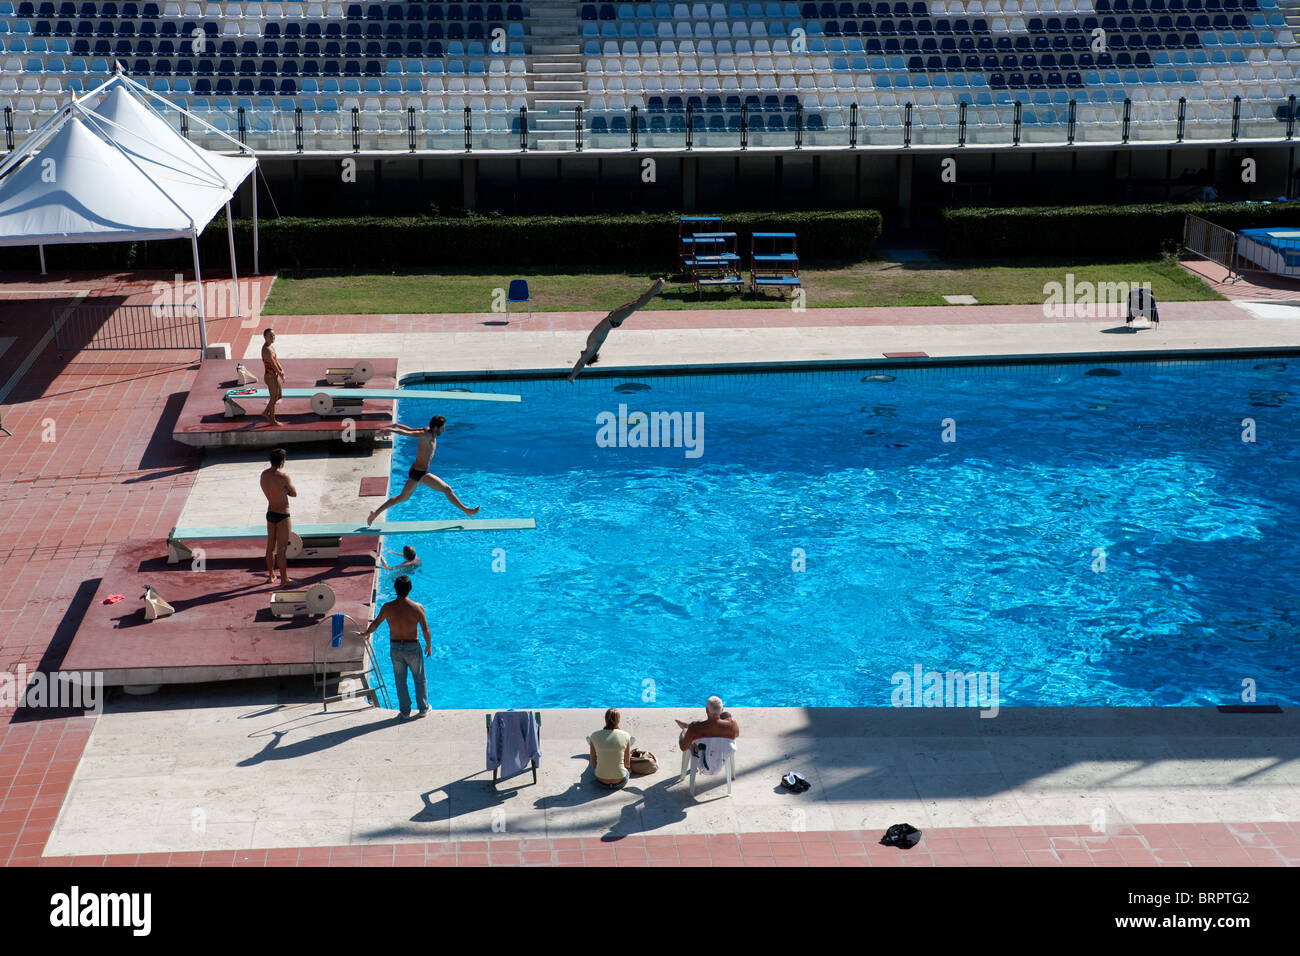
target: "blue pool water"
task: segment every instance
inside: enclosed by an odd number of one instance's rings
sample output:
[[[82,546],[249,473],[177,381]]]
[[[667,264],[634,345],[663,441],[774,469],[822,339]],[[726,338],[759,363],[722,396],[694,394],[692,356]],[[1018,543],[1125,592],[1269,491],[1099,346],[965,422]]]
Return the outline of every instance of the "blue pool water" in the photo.
[[[1172,365],[1113,365],[1111,375],[1088,374],[1095,366],[894,370],[892,381],[864,381],[867,371],[786,372],[564,381],[491,381],[472,388],[521,394],[524,404],[400,402],[401,421],[422,426],[433,413],[449,417],[432,468],[485,517],[536,517],[536,531],[455,533],[385,541],[387,549],[414,543],[424,560],[413,595],[426,606],[435,638],[429,673],[431,703],[439,708],[690,706],[717,692],[729,706],[889,706],[900,671],[997,672],[1001,705],[1197,705],[1241,702],[1243,680],[1254,681],[1260,703],[1300,704],[1296,649],[1300,618],[1300,363],[1256,360]],[[640,411],[703,415],[698,449],[600,446],[598,416],[618,415],[620,403],[634,426]],[[423,489],[390,513],[393,520],[454,518],[459,515],[442,496]],[[392,466],[400,489],[416,442],[399,438]],[[380,600],[391,599],[393,574],[383,574]],[[1246,418],[1255,421],[1256,441],[1241,440]],[[943,442],[944,419],[953,419],[956,441]],[[386,633],[375,647],[388,666]]]

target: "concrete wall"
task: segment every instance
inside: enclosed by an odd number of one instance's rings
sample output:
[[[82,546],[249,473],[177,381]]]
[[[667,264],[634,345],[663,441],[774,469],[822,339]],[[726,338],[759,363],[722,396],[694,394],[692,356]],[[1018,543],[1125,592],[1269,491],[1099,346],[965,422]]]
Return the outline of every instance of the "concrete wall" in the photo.
[[[284,215],[416,214],[465,208],[506,213],[841,208],[872,207],[893,215],[950,205],[1161,201],[1194,198],[1205,185],[1213,185],[1223,199],[1273,199],[1294,194],[1294,146],[1186,145],[1175,146],[918,150],[648,153],[408,154],[313,156],[262,155],[262,168],[277,210]],[[1253,183],[1243,180],[1243,163],[1254,159]],[[239,199],[239,215],[251,210],[247,187]],[[263,216],[271,213],[270,203],[263,201]]]

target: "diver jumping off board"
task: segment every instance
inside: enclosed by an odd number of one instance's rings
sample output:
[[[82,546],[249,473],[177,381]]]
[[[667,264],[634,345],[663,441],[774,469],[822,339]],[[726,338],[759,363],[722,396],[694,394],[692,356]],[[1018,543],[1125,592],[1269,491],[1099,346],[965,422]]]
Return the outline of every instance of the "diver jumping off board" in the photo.
[[[366,524],[370,526],[381,513],[394,505],[407,500],[421,484],[443,493],[451,503],[470,516],[477,514],[481,507],[470,508],[464,505],[449,486],[435,475],[429,474],[428,469],[436,448],[436,439],[445,430],[446,420],[440,414],[430,419],[427,428],[415,429],[396,423],[379,428],[380,433],[389,431],[420,438],[414,465],[408,470],[408,478],[400,494],[389,499],[369,514]]]
[[[644,307],[662,291],[665,280],[661,277],[640,297],[613,310],[589,333],[584,351],[567,378],[572,383],[584,366],[597,363],[599,351],[611,331],[619,326],[634,313]]]

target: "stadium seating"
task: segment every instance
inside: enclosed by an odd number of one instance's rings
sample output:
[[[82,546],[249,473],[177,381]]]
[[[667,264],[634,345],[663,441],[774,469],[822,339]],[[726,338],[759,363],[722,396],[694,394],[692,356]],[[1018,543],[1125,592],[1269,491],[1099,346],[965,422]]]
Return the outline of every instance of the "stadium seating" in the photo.
[[[1300,52],[1277,0],[880,0],[872,2],[584,3],[580,4],[256,2],[118,2],[106,0],[0,0],[0,100],[16,130],[28,129],[56,109],[68,92],[89,90],[118,64],[158,94],[247,137],[283,133],[280,119],[300,117],[306,149],[363,130],[379,148],[407,148],[406,110],[417,110],[423,148],[461,148],[467,107],[471,136],[481,124],[484,148],[519,148],[520,108],[528,107],[534,136],[572,127],[572,108],[583,106],[588,146],[677,144],[689,133],[696,145],[835,145],[908,142],[1010,142],[1011,130],[1025,142],[1174,138],[1181,113],[1187,138],[1222,136],[1235,124],[1241,137],[1279,137],[1286,128]]]

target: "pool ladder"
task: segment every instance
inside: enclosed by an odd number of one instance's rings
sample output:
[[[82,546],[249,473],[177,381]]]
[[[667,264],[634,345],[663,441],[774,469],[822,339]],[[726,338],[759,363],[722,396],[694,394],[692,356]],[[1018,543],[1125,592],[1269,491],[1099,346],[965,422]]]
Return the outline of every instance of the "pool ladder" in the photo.
[[[320,688],[323,709],[328,710],[328,703],[363,697],[370,699],[374,706],[392,709],[391,703],[383,673],[378,665],[370,637],[362,633],[361,638],[364,649],[366,670],[350,676],[363,682],[364,686],[359,690],[328,695],[330,664],[327,651],[323,656],[317,652],[323,650],[319,642],[313,642],[313,683]],[[349,616],[344,615],[347,621],[356,624]],[[339,684],[344,676],[339,672]]]

